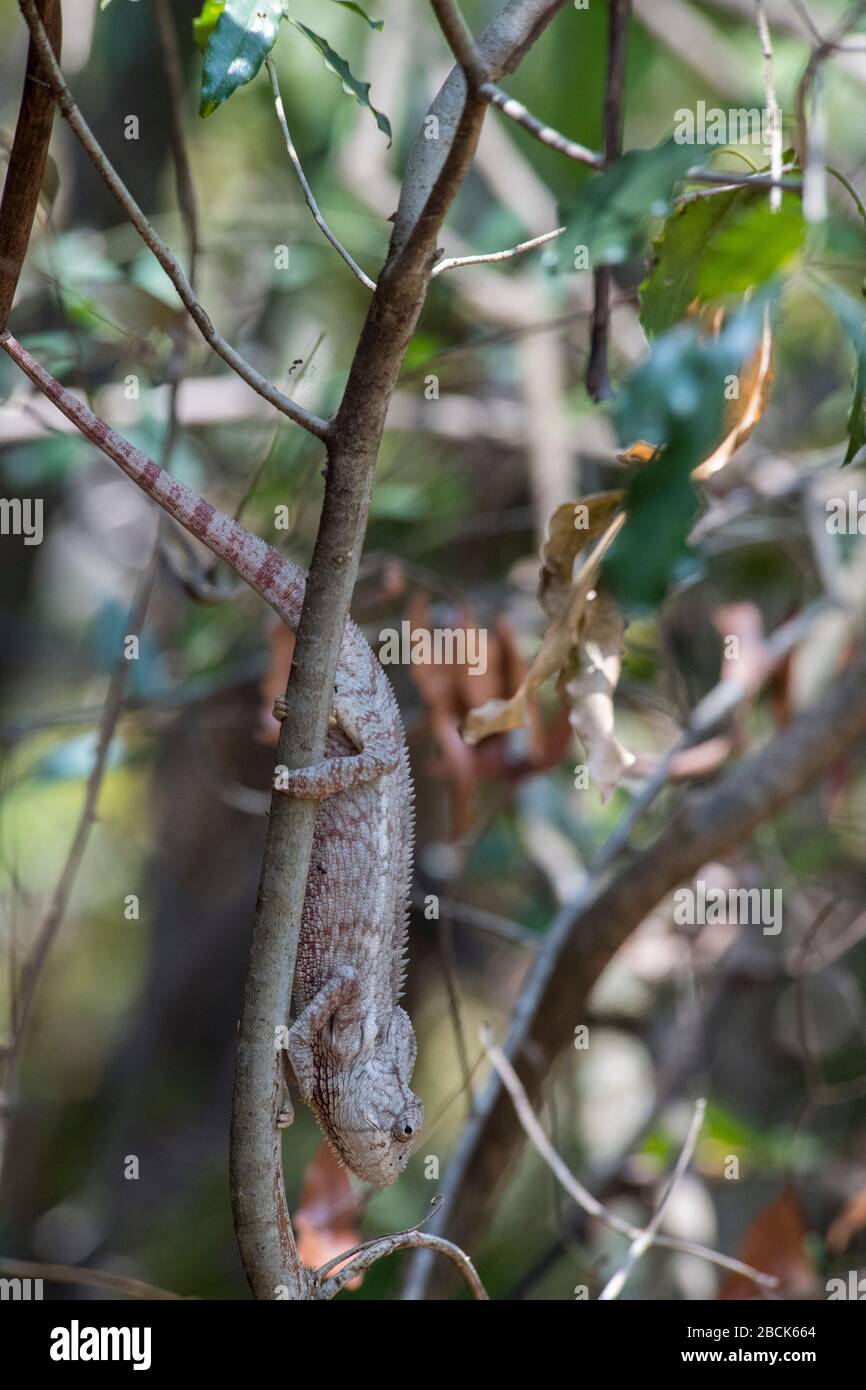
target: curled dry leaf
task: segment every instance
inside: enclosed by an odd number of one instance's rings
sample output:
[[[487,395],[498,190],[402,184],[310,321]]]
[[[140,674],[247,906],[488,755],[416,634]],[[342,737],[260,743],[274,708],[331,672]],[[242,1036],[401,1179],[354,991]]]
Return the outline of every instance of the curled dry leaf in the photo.
[[[593,590],[601,560],[624,522],[623,491],[601,493],[561,505],[552,516],[541,555],[539,601],[549,621],[540,648],[515,694],[509,700],[493,699],[470,711],[464,730],[465,741],[473,745],[493,734],[521,727],[527,719],[530,698],[553,674],[559,674],[558,688],[570,703],[570,722],[584,747],[590,776],[607,799],[634,758],[613,736],[613,694],[619,675],[624,620],[612,599]]]
[[[729,402],[725,415],[725,436],[711,455],[692,471],[692,478],[697,481],[704,481],[716,473],[727,464],[733,455],[748,438],[763,414],[773,376],[773,346],[768,310],[765,310],[760,344],[740,376],[738,398]]]

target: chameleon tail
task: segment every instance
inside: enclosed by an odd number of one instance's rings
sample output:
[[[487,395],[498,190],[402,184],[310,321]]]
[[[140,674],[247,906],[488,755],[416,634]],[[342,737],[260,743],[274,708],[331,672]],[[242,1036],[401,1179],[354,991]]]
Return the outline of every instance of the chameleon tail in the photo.
[[[0,334],[0,345],[18,366],[70,421],[169,515],[220,558],[226,562],[269,603],[292,629],[296,630],[303,600],[305,576],[301,568],[169,474],[98,417],[55,379],[8,332]]]

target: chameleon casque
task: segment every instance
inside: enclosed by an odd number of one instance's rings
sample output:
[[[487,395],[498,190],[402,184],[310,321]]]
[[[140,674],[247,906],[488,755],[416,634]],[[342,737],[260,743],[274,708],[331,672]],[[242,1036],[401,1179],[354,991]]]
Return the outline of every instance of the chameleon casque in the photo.
[[[405,975],[407,923],[413,840],[412,785],[400,712],[385,673],[357,626],[349,620],[342,641],[325,759],[315,766],[282,774],[279,786],[293,796],[320,800],[299,938],[293,996],[296,1020],[288,1030],[286,1048],[300,1091],[339,1159],[359,1178],[381,1187],[392,1183],[405,1167],[423,1122],[423,1107],[409,1085],[417,1053],[412,1021],[398,1003]],[[51,376],[7,333],[0,344],[42,392],[175,521],[234,569],[295,632],[302,612],[305,571],[163,470],[101,420]],[[274,713],[284,715],[284,702],[278,701]]]

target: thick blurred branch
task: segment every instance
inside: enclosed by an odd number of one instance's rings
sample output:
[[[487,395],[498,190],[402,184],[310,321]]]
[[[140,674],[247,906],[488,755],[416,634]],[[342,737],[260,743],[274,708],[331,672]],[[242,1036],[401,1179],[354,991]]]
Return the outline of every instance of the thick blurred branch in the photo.
[[[7,168],[0,214],[0,331],[5,329],[30,237],[46,165],[54,111],[54,101],[46,85],[47,73],[37,44],[31,36],[29,46],[22,94],[15,134]],[[38,10],[53,48],[59,53],[62,29],[60,0],[38,0]]]

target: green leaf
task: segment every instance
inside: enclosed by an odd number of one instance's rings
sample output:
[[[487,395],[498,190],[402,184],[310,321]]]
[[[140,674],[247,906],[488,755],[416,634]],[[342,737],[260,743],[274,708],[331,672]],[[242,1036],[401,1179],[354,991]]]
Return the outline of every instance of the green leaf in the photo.
[[[723,226],[714,241],[710,252],[702,259],[698,275],[698,292],[704,299],[714,299],[727,294],[741,294],[765,283],[782,270],[798,255],[803,246],[806,230],[799,198],[786,196],[778,212],[772,212],[766,197],[754,202],[735,220]]]
[[[640,288],[641,322],[646,332],[651,335],[664,333],[683,320],[691,304],[698,298],[698,276],[703,258],[723,226],[739,213],[745,200],[756,197],[756,191],[740,188],[685,204],[676,209],[667,220],[661,233],[653,242],[653,263],[650,271]]]
[[[381,19],[373,19],[360,4],[354,2],[356,0],[334,0],[334,2],[351,11],[361,17],[374,30],[381,31],[385,22]]]
[[[862,349],[858,354],[857,368],[855,376],[852,404],[847,421],[849,440],[843,464],[849,464],[866,444],[866,354]]]
[[[225,7],[225,0],[204,0],[200,14],[192,20],[193,38],[196,45],[203,54],[206,50],[207,44],[219,18]]]
[[[857,364],[854,382],[852,402],[847,421],[849,440],[843,464],[850,463],[866,442],[866,323],[862,305],[835,284],[825,283],[821,286],[824,299],[833,310],[851,341],[857,355]]]
[[[699,503],[690,473],[713,450],[723,429],[725,377],[737,372],[754,351],[760,332],[760,313],[754,308],[730,319],[717,338],[705,338],[696,325],[681,325],[655,340],[651,358],[629,377],[616,399],[614,410],[619,439],[626,445],[639,438],[660,446],[660,451],[648,463],[634,467],[627,494],[627,519],[603,566],[603,581],[626,608],[642,610],[660,603],[672,582],[696,563],[686,541]]]
[[[387,136],[390,145],[392,138],[391,126],[388,118],[374,107],[369,96],[371,84],[361,82],[354,77],[347,62],[330,47],[326,40],[303,24],[290,17],[289,22],[317,49],[326,67],[338,77],[346,94],[353,96],[359,104],[368,108],[375,117],[378,127]]]
[[[250,82],[258,72],[276,40],[280,22],[285,16],[283,0],[227,0],[210,35],[205,52],[201,91],[200,114],[204,117],[210,115],[241,86]]]
[[[668,215],[675,184],[684,177],[690,167],[700,162],[702,146],[678,144],[670,139],[653,148],[630,150],[605,171],[591,177],[572,207],[563,241],[568,247],[587,246],[592,267],[623,262],[643,252],[651,219]]]

